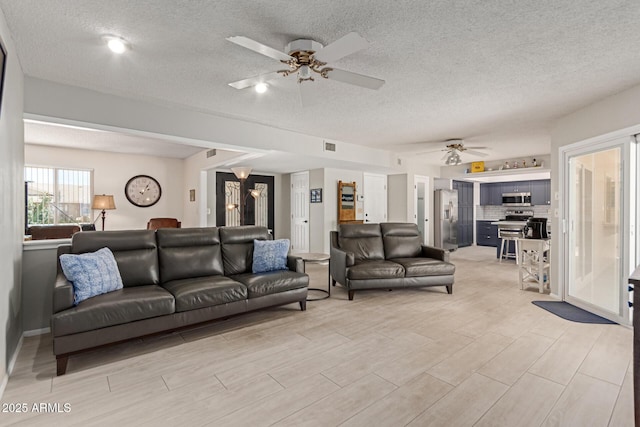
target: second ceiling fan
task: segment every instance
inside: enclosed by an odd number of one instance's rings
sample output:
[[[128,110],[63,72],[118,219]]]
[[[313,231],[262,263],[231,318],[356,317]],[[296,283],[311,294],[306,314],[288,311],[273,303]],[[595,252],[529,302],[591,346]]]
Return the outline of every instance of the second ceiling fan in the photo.
[[[351,32],[327,46],[310,39],[301,39],[293,41],[287,45],[283,52],[243,36],[228,37],[227,40],[238,45],[276,60],[287,66],[287,68],[236,81],[228,84],[237,89],[242,89],[266,83],[275,79],[296,74],[298,83],[314,81],[318,77],[324,78],[375,90],[379,89],[385,82],[384,80],[328,66],[330,62],[336,61],[367,47],[369,43],[356,32]]]

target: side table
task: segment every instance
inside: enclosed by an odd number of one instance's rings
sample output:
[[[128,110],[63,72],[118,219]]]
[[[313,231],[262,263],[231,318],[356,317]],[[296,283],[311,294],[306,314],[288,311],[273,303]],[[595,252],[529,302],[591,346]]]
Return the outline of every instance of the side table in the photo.
[[[293,255],[300,257],[303,261],[303,267],[306,272],[306,263],[322,264],[330,262],[330,255],[322,253],[294,253]],[[328,281],[327,290],[319,288],[313,288],[309,287],[308,290],[313,291],[321,292],[326,294],[325,296],[317,298],[307,298],[307,301],[315,301],[325,299],[330,297],[331,288],[330,281],[330,267],[328,270]]]

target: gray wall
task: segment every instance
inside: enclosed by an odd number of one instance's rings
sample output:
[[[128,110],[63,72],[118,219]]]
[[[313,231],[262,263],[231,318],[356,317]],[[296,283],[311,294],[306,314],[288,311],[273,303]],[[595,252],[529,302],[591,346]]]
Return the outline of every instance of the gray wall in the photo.
[[[22,244],[24,225],[24,151],[23,118],[23,73],[16,54],[16,49],[12,40],[3,14],[0,12],[0,35],[7,52],[2,104],[0,112],[0,219],[0,273],[0,389],[6,379],[10,361],[17,347],[22,333],[21,316],[21,290]]]
[[[22,290],[22,300],[23,328],[25,332],[32,331],[41,332],[41,330],[50,327],[50,320],[52,313],[52,303],[53,285],[56,276],[57,260],[57,243],[50,241],[35,241],[26,243],[23,255]]]

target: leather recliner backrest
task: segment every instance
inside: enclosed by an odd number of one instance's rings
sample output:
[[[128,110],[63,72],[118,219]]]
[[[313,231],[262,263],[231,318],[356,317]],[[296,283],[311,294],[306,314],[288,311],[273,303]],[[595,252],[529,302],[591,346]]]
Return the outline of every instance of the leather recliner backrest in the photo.
[[[179,279],[217,275],[224,275],[219,233],[216,227],[206,228],[160,228],[156,232],[160,265],[160,277],[162,283]]]
[[[222,254],[224,273],[227,276],[249,272],[252,272],[254,240],[270,240],[270,236],[266,227],[258,226],[240,226],[236,227],[220,227],[219,230],[222,249]]]
[[[410,223],[380,223],[384,243],[385,259],[417,257],[421,252],[421,237],[416,224]]]
[[[154,230],[128,230],[124,231],[108,231],[80,232],[73,235],[71,246],[71,253],[78,254],[96,251],[107,246],[113,252],[123,283],[125,287],[159,284],[159,275],[158,254],[155,234]]]
[[[356,260],[384,260],[384,252],[382,236],[379,224],[341,224],[339,227],[339,235],[338,239],[340,248],[347,252],[352,252]]]

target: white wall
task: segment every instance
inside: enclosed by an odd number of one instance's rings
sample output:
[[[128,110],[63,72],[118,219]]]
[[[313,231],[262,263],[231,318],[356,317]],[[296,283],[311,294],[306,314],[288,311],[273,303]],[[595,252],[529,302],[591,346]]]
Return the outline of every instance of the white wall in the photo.
[[[0,109],[0,219],[0,293],[0,396],[4,389],[8,376],[9,364],[17,348],[22,333],[21,292],[22,244],[24,225],[24,201],[23,98],[23,73],[16,52],[16,48],[8,30],[4,15],[0,10],[0,35],[7,53],[2,102]]]
[[[198,140],[199,146],[234,150],[241,149],[257,152],[281,151],[335,160],[337,155],[350,161],[373,167],[394,168],[393,156],[390,151],[365,147],[342,141],[330,141],[336,144],[336,152],[324,152],[324,138],[307,135],[252,122],[189,110],[140,101],[30,77],[25,77],[25,112],[29,117],[68,123],[100,125],[104,129],[127,129],[135,133],[170,136],[173,141],[191,144]]]
[[[105,230],[144,229],[150,217],[174,217],[184,222],[183,200],[189,196],[183,190],[183,160],[150,156],[123,154],[77,149],[26,144],[24,148],[25,164],[33,166],[42,166],[87,169],[93,169],[93,186],[94,194],[112,194],[117,208],[106,213]],[[124,187],[129,179],[140,174],[152,176],[161,184],[162,195],[158,203],[150,207],[143,208],[134,206],[125,198]],[[101,219],[95,223],[98,230],[101,226]],[[100,215],[100,211],[93,211],[94,218]]]
[[[309,172],[309,189],[322,189],[322,203],[309,203],[309,222],[310,226],[309,239],[309,244],[310,252],[317,252],[321,253],[325,252],[325,242],[328,238],[324,234],[325,205],[329,202],[327,198],[327,190],[325,187],[324,177],[325,173],[324,169],[314,169]]]
[[[640,125],[640,108],[638,108],[640,97],[640,85],[598,101],[582,109],[576,111],[556,121],[551,129],[551,184],[552,188],[551,213],[560,208],[559,203],[564,197],[559,178],[559,149],[564,146],[590,138],[634,126]],[[559,269],[562,255],[559,250],[559,237],[552,238],[551,287],[551,292],[557,295],[559,291],[558,284],[563,274]],[[552,236],[561,236],[561,230],[559,222],[554,215],[552,219]],[[553,196],[558,193],[558,200]]]
[[[209,158],[206,155],[206,149],[189,157],[183,161],[183,175],[181,197],[177,203],[180,203],[183,209],[182,224],[183,227],[197,227],[211,225],[215,225],[215,185],[212,191],[210,188],[204,189],[201,184],[201,173],[206,172],[207,175],[213,173],[215,183],[215,173],[216,167],[227,162],[232,159],[241,155],[242,153],[218,150],[217,155]],[[193,189],[196,193],[196,202],[190,201],[189,191]],[[211,207],[211,214],[206,216],[206,206]],[[207,178],[204,183],[208,183],[211,179]]]

